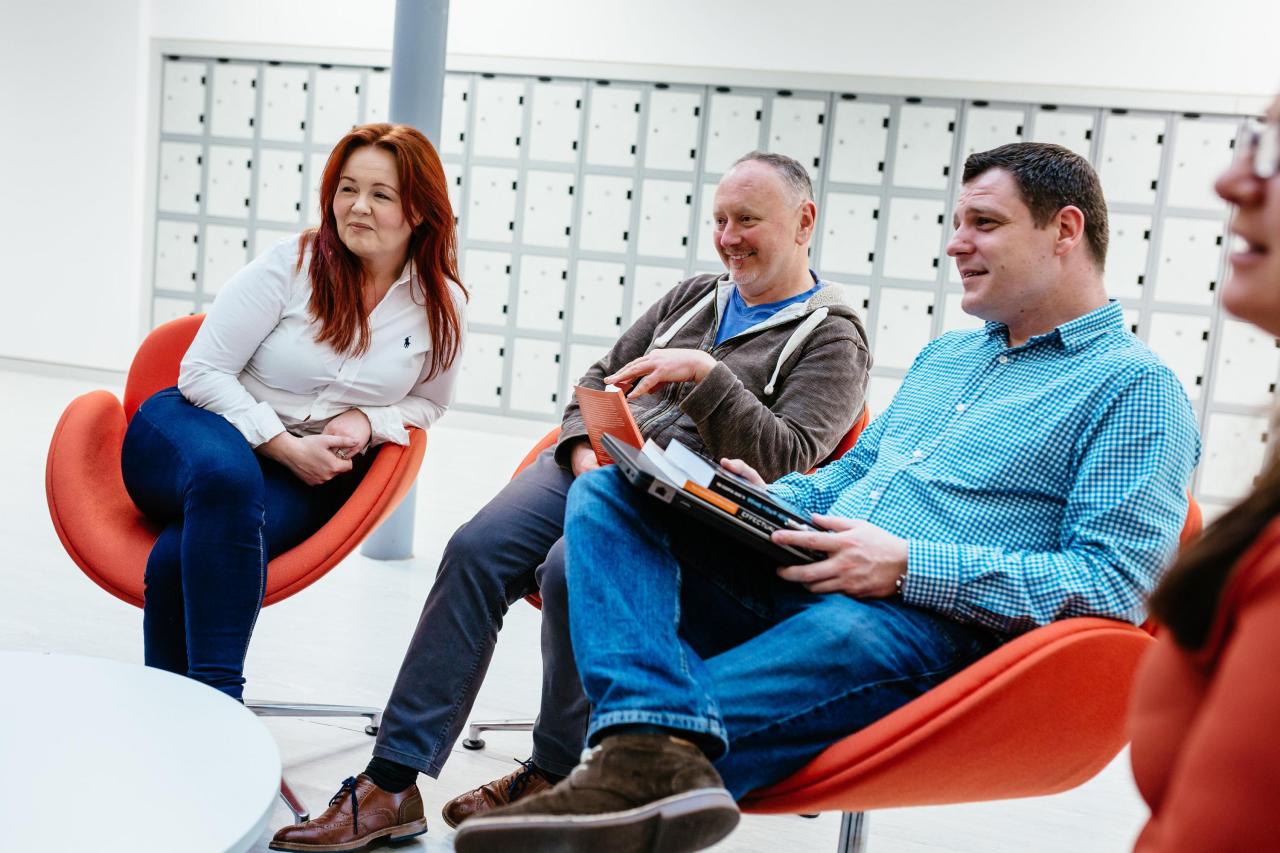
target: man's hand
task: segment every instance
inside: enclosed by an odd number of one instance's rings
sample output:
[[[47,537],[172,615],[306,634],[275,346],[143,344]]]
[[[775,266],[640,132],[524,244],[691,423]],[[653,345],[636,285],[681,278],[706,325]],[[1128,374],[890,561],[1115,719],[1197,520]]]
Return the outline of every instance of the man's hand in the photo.
[[[755,469],[740,459],[734,459],[724,458],[720,460],[721,466],[757,486],[764,487],[768,485]]]
[[[571,451],[571,469],[575,478],[586,472],[600,467],[596,454],[589,440],[583,438],[574,444]]]
[[[321,434],[298,437],[286,432],[282,432],[258,447],[258,451],[284,465],[301,480],[309,486],[319,485],[351,470],[352,464],[349,459],[338,456],[335,451],[346,450],[349,455],[359,448],[357,440],[346,436]]]
[[[896,590],[896,579],[907,571],[909,542],[867,522],[835,516],[814,514],[814,524],[831,532],[819,532],[780,530],[771,535],[775,543],[801,547],[829,554],[827,558],[816,563],[779,568],[778,573],[783,579],[801,583],[812,593],[841,592],[854,598],[881,598],[891,596]]]
[[[332,418],[325,426],[321,434],[347,437],[356,441],[355,449],[347,455],[353,455],[367,446],[371,439],[371,425],[367,416],[360,409],[352,408]]]
[[[686,382],[700,382],[718,363],[707,353],[700,349],[656,349],[630,362],[611,375],[603,378],[606,383],[613,384],[628,390],[627,397],[634,398],[661,390],[667,383]]]

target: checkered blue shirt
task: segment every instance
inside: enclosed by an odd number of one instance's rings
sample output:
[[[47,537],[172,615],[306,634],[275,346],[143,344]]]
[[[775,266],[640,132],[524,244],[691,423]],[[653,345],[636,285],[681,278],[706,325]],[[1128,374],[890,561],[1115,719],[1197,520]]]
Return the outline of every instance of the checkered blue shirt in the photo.
[[[949,333],[929,343],[917,357],[890,406],[867,427],[854,449],[812,475],[790,474],[769,487],[777,494],[807,510],[865,520],[909,540],[908,570],[902,593],[906,602],[1008,633],[1017,633],[1069,616],[1094,615],[1141,622],[1146,598],[1175,549],[1187,510],[1186,487],[1200,452],[1194,412],[1178,379],[1149,349],[1126,330],[1120,305],[1113,302],[1011,349],[1004,324],[988,323],[984,330]]]

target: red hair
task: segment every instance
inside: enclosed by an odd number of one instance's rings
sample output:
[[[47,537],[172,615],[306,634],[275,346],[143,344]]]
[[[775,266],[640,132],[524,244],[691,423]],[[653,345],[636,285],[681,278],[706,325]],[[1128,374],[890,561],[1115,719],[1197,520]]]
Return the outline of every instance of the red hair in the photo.
[[[378,123],[356,127],[337,143],[325,166],[320,186],[321,225],[304,233],[300,246],[297,267],[300,271],[307,249],[313,251],[309,274],[313,286],[308,308],[321,327],[315,341],[329,344],[335,351],[362,356],[370,346],[369,322],[363,299],[364,274],[361,260],[348,249],[338,235],[333,205],[342,168],[353,151],[372,145],[388,152],[396,161],[402,210],[407,221],[414,224],[407,249],[416,277],[415,303],[420,289],[430,328],[433,361],[428,376],[435,375],[449,366],[460,351],[462,321],[449,287],[451,281],[467,296],[458,276],[455,223],[442,164],[434,147],[421,132],[409,126]]]

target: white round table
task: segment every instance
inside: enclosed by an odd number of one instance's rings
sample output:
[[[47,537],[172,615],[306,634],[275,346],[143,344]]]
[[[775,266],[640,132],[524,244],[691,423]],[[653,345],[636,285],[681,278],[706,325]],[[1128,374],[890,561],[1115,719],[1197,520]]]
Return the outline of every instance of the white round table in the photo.
[[[106,659],[25,652],[0,652],[0,846],[7,850],[160,851],[244,851],[253,845],[265,830],[279,786],[281,767],[278,750],[268,731],[248,709],[212,688],[167,672]]]

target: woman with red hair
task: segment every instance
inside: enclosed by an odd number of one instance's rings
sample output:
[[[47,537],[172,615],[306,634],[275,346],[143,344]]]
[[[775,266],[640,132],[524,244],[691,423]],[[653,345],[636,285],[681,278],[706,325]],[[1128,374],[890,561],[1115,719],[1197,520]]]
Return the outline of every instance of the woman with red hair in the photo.
[[[122,451],[123,480],[133,500],[146,515],[164,526],[147,562],[144,612],[145,663],[194,678],[240,700],[246,649],[263,598],[268,561],[316,531],[346,500],[367,468],[366,449],[383,442],[408,443],[406,424],[426,429],[444,413],[451,399],[462,345],[466,296],[457,272],[454,220],[440,158],[423,134],[404,125],[374,124],[356,128],[338,143],[326,165],[320,187],[321,225],[266,251],[223,286],[182,363],[177,387],[160,391],[143,404],[130,423]]]

